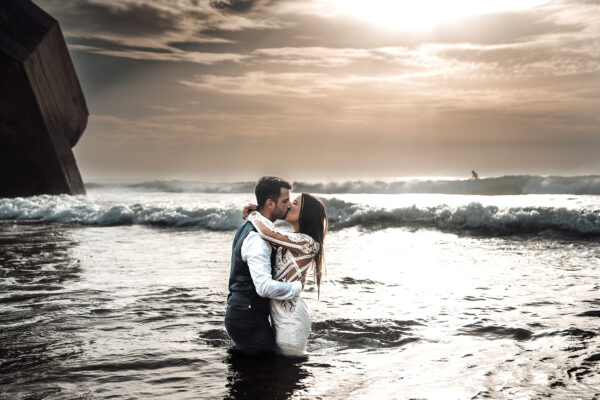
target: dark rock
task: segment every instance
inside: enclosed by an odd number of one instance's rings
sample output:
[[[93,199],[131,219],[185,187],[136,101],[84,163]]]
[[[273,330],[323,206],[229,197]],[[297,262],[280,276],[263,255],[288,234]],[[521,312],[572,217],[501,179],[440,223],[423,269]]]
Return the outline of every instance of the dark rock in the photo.
[[[85,194],[85,189],[71,149],[76,144],[86,127],[88,115],[87,106],[61,31],[58,22],[29,0],[2,0],[0,8],[0,197],[27,196],[41,194]]]
[[[577,315],[577,316],[588,317],[600,317],[600,310],[589,310],[591,311],[586,311]]]
[[[585,359],[585,362],[596,362],[600,361],[600,352],[599,354],[595,354]]]

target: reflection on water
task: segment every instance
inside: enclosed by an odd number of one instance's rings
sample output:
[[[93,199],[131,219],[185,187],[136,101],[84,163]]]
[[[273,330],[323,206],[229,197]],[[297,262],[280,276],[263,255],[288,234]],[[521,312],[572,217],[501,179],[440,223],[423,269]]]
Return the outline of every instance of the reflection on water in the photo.
[[[290,398],[293,394],[299,394],[305,387],[304,381],[310,374],[302,364],[303,359],[293,359],[275,356],[248,356],[230,351],[226,361],[229,367],[226,387],[228,388],[228,393],[225,398],[229,400],[237,399],[237,400],[253,398],[262,399],[282,400]]]
[[[263,359],[248,360],[227,352],[232,345],[223,326],[232,233],[184,229],[159,229],[136,226],[114,227],[72,227],[56,225],[0,222],[0,382],[5,398],[67,399],[76,398],[178,399],[399,398],[592,398],[600,386],[600,330],[597,323],[600,315],[600,248],[587,241],[561,241],[531,237],[483,238],[462,237],[438,232],[395,229],[371,232],[348,229],[330,234],[327,257],[328,276],[319,302],[309,286],[303,295],[312,311],[313,321],[307,360]]]
[[[81,271],[79,263],[70,257],[69,250],[78,244],[69,237],[67,229],[59,226],[33,224],[13,224],[9,222],[0,222],[0,275],[3,279],[3,287],[8,290],[30,290],[37,289],[44,290],[61,289],[60,284],[67,280],[77,280]]]
[[[72,310],[71,304],[77,301],[81,294],[65,291],[64,284],[69,281],[74,281],[80,279],[81,267],[79,262],[70,256],[70,249],[78,244],[69,237],[68,229],[55,226],[48,226],[36,224],[14,225],[10,223],[0,223],[0,230],[0,344],[0,384],[5,386],[7,394],[15,390],[21,393],[29,388],[39,398],[59,392],[59,388],[54,386],[51,379],[52,371],[64,361],[78,356],[81,352],[81,344],[69,331],[67,316]]]

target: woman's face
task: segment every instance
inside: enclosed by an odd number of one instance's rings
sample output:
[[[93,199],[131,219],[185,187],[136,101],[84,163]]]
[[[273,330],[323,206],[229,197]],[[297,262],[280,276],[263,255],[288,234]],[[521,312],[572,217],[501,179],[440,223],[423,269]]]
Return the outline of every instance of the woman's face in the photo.
[[[294,224],[299,222],[301,206],[302,206],[302,195],[297,195],[299,196],[295,197],[292,203],[292,207],[291,208],[287,214],[285,221],[291,224]]]

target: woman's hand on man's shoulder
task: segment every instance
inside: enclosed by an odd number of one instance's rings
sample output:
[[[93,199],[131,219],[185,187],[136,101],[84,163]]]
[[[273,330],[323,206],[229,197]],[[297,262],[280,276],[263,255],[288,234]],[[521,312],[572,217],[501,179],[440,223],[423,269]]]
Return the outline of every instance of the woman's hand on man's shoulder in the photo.
[[[258,206],[255,204],[250,203],[243,207],[242,211],[242,215],[243,219],[247,219],[250,213],[258,210]]]

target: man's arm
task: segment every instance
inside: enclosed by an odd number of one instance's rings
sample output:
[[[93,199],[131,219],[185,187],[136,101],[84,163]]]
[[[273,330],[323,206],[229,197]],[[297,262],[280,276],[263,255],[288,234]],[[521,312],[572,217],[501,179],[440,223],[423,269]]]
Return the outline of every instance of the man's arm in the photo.
[[[271,274],[271,262],[270,258],[271,252],[271,248],[269,244],[263,240],[258,232],[250,232],[243,242],[241,252],[243,260],[247,262],[250,272],[253,281],[258,295],[264,298],[272,298],[280,300],[287,300],[292,298],[302,291],[302,283],[298,281],[289,283],[273,280]]]

